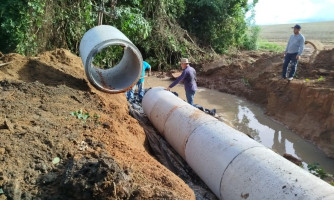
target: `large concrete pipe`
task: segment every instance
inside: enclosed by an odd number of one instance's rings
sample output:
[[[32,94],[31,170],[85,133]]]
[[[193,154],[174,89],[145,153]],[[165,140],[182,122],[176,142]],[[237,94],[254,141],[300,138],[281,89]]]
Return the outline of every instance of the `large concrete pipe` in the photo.
[[[141,53],[136,47],[124,34],[114,27],[106,25],[102,25],[93,28],[84,34],[80,44],[80,53],[88,80],[96,87],[101,90],[110,93],[120,93],[126,91],[133,86],[137,82],[141,75],[143,66],[143,61]],[[109,69],[102,69],[95,67],[92,63],[94,59],[94,56],[105,48],[111,46],[124,46],[124,54],[119,64]]]
[[[148,117],[154,125],[171,145],[187,162],[191,167],[220,199],[229,200],[243,199],[254,200],[276,199],[277,200],[291,200],[295,199],[304,200],[334,200],[334,187],[325,182],[299,167],[242,133],[232,128],[188,104],[163,88],[153,88],[146,93],[143,100],[143,108]]]

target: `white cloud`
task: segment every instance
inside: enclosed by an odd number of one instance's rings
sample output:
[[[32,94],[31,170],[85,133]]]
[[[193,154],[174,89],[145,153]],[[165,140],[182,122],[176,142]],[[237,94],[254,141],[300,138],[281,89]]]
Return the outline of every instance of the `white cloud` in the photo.
[[[279,0],[281,1],[273,0],[259,0],[259,1],[255,8],[256,12],[256,24],[277,24],[294,23],[316,20],[316,19],[323,20],[330,19],[334,19],[334,0],[321,0],[323,1],[315,0]]]

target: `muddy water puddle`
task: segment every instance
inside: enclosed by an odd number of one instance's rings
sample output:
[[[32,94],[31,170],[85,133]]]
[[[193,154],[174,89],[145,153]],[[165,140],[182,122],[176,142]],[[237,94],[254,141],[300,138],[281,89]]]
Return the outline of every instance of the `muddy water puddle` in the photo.
[[[231,126],[240,131],[250,135],[257,141],[269,148],[282,155],[285,153],[290,154],[303,161],[304,168],[307,169],[307,165],[310,164],[319,163],[321,168],[322,168],[328,173],[334,174],[334,159],[329,158],[313,144],[305,140],[281,124],[266,116],[262,108],[243,99],[233,95],[231,95],[217,91],[204,88],[199,88],[195,96],[194,103],[209,109],[215,108],[217,110],[217,114],[226,121],[230,122]],[[156,77],[149,77],[145,79],[145,88],[161,86],[168,87],[171,82],[169,79],[160,79]],[[183,85],[179,84],[171,90],[178,93],[180,98],[186,99]]]

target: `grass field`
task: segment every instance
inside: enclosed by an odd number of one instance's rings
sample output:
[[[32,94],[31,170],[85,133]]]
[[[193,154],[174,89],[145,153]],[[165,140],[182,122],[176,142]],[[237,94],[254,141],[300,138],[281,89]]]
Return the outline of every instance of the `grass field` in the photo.
[[[305,36],[306,40],[318,40],[327,45],[334,45],[334,21],[330,21],[328,22],[305,23],[301,23],[302,29],[302,34]],[[295,25],[296,24],[284,24],[280,25],[270,25],[260,26],[261,28],[260,38],[263,40],[268,40],[266,41],[273,42],[282,44],[286,43],[292,33],[292,31],[291,27]]]

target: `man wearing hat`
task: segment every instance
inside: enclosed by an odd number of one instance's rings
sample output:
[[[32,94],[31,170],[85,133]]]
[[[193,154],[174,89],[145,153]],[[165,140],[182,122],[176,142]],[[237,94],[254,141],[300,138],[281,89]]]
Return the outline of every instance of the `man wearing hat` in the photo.
[[[184,82],[184,86],[188,103],[192,105],[194,105],[193,102],[194,96],[196,92],[197,88],[196,77],[196,72],[194,68],[193,68],[189,65],[190,63],[187,58],[182,58],[181,61],[181,66],[183,70],[182,74],[167,88],[168,91],[176,85],[181,81],[183,80]]]
[[[282,78],[285,79],[287,78],[287,73],[289,64],[291,61],[291,69],[288,78],[289,81],[293,80],[293,78],[295,75],[298,63],[298,61],[304,50],[305,43],[305,39],[303,35],[300,33],[301,27],[301,26],[297,24],[293,28],[292,26],[294,34],[290,36],[290,38],[285,51],[285,55],[283,67]]]

